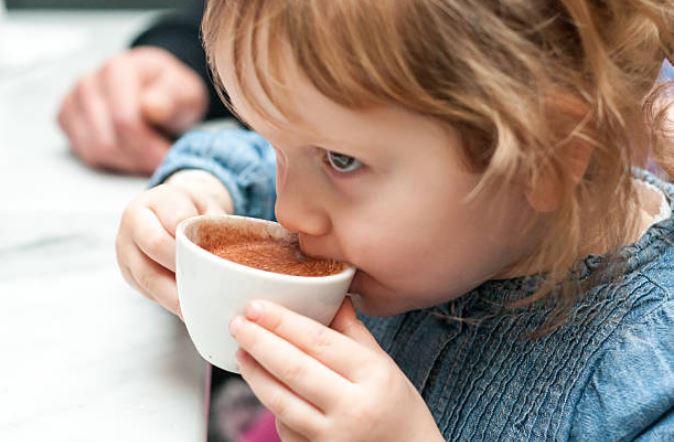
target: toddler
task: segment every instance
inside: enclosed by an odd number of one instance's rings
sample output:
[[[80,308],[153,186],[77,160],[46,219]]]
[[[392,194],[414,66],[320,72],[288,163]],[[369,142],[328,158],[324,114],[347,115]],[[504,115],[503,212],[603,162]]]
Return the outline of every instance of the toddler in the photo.
[[[172,149],[151,181],[153,186],[129,205],[122,219],[117,244],[119,265],[128,283],[180,316],[173,271],[176,223],[201,213],[231,213],[276,220],[299,235],[301,247],[309,255],[350,262],[358,268],[347,299],[329,328],[269,302],[253,301],[228,327],[241,346],[238,356],[241,373],[261,402],[276,416],[278,432],[285,441],[536,440],[674,440],[674,221],[671,216],[674,187],[639,167],[650,157],[666,172],[673,173],[669,84],[653,87],[662,59],[674,55],[674,5],[673,1],[474,0],[211,0],[204,19],[203,38],[214,75],[228,95],[230,106],[253,131],[238,129],[187,134]]]

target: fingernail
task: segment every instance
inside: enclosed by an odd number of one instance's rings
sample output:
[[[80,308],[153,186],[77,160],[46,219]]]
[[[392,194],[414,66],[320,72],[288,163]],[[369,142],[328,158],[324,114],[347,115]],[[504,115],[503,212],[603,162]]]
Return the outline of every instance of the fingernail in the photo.
[[[263,312],[263,308],[262,303],[256,301],[252,301],[247,305],[245,309],[245,313],[248,318],[252,320],[256,320],[260,318]]]
[[[243,320],[244,319],[239,316],[237,316],[231,321],[230,326],[230,331],[231,335],[235,336],[241,328],[243,325]]]

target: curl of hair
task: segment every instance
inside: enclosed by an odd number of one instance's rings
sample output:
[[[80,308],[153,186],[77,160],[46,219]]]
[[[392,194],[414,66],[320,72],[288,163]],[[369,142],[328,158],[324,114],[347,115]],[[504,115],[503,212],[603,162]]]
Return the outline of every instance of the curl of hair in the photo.
[[[560,184],[561,207],[545,226],[547,234],[526,265],[533,270],[547,268],[545,282],[535,294],[517,303],[522,305],[555,295],[556,309],[548,324],[557,324],[582,290],[568,275],[588,240],[614,252],[635,229],[637,222],[634,209],[637,200],[630,176],[632,168],[653,157],[664,171],[674,176],[674,157],[672,151],[672,83],[653,86],[663,60],[674,56],[674,0],[550,0],[528,1],[504,0],[209,0],[203,24],[203,40],[212,67],[221,40],[231,43],[236,78],[248,103],[256,103],[246,87],[252,80],[243,76],[244,58],[249,57],[255,68],[255,77],[272,104],[283,112],[289,88],[285,85],[278,55],[285,42],[298,66],[317,90],[335,102],[355,109],[389,102],[447,123],[461,131],[467,167],[483,173],[483,179],[475,192],[496,191],[506,182],[518,181],[534,187],[540,179],[554,177]],[[588,166],[582,177],[575,177],[568,157],[580,146],[591,151]]]

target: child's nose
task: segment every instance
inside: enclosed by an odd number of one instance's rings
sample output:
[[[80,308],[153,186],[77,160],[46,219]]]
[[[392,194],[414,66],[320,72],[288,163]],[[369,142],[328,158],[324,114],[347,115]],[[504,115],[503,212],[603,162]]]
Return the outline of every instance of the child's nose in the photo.
[[[331,229],[331,223],[327,211],[321,206],[320,196],[316,194],[306,187],[304,189],[291,180],[286,180],[285,185],[277,189],[277,197],[275,209],[277,221],[281,224],[288,230],[292,232],[317,237],[327,235]]]

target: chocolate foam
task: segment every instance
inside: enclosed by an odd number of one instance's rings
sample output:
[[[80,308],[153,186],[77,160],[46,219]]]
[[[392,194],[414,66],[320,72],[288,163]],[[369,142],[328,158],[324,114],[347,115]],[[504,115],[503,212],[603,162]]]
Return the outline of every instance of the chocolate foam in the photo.
[[[211,253],[228,260],[247,266],[270,272],[290,275],[315,277],[326,276],[339,273],[345,269],[345,264],[336,261],[312,258],[303,254],[295,236],[289,235],[283,238],[275,238],[268,232],[259,230],[259,226],[230,226],[204,223],[199,228],[199,238],[198,245]]]

